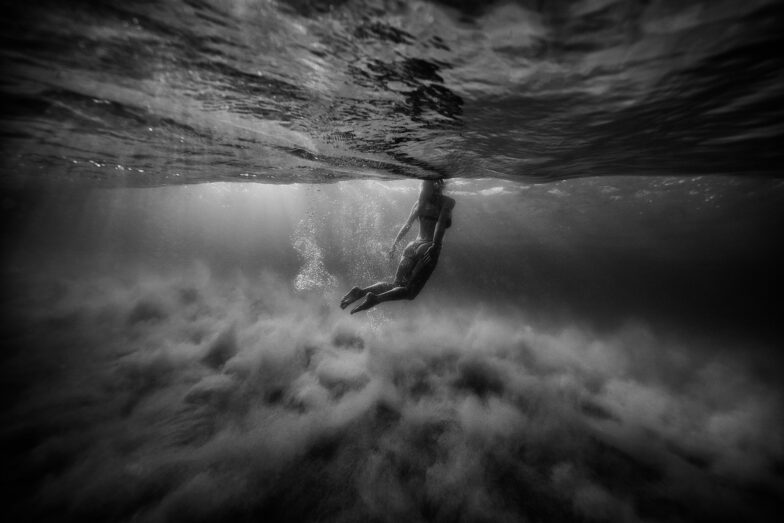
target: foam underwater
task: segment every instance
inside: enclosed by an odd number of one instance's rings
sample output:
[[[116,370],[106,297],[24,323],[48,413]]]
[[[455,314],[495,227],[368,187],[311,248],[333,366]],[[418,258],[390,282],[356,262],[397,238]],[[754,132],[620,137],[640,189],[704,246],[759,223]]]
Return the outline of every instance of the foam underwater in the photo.
[[[783,485],[778,467],[784,453],[781,385],[760,379],[734,352],[680,342],[638,321],[605,335],[574,325],[544,330],[528,323],[524,310],[475,310],[448,304],[435,311],[413,303],[373,321],[347,316],[335,306],[336,292],[301,292],[274,274],[218,276],[198,262],[174,277],[149,272],[132,277],[46,278],[17,302],[20,321],[5,328],[4,396],[14,400],[2,416],[8,487],[19,492],[12,502],[12,513],[25,519],[96,520],[401,520],[654,520],[665,515],[683,520],[761,518],[773,507]]]

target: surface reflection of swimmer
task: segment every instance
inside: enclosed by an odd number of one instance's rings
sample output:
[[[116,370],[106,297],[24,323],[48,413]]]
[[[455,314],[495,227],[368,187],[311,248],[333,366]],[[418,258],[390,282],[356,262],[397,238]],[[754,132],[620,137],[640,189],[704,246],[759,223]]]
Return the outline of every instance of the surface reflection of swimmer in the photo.
[[[364,297],[364,301],[352,310],[352,314],[369,309],[378,304],[387,301],[406,299],[412,300],[417,296],[432,273],[437,263],[445,231],[451,224],[452,211],[455,205],[454,199],[442,195],[443,180],[423,181],[418,201],[414,205],[406,222],[401,228],[389,253],[391,259],[398,244],[408,231],[415,220],[419,219],[419,236],[405,247],[393,282],[379,282],[364,288],[354,287],[342,298],[340,305],[344,309],[350,304]]]

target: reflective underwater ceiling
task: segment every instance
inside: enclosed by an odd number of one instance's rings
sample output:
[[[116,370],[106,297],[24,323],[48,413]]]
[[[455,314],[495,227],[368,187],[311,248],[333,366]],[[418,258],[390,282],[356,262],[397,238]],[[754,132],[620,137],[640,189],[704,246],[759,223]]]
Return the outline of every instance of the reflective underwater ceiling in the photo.
[[[781,230],[784,223],[784,53],[784,2],[769,0],[398,1],[214,0],[3,0],[0,18],[0,459],[0,494],[5,521],[220,522],[773,522],[784,512],[784,253]],[[419,227],[446,232],[417,299],[390,301],[353,315],[339,305],[351,287],[391,281]],[[391,257],[387,253],[421,192],[445,177],[444,197],[426,197],[414,226]],[[454,200],[449,229],[437,228],[447,198]]]
[[[3,179],[39,175],[95,180],[118,185],[146,185],[253,178],[276,182],[315,181],[363,177],[495,177],[519,180],[551,180],[584,176],[687,174],[781,175],[782,115],[782,3],[774,0],[718,1],[437,1],[91,0],[6,2],[2,19]]]

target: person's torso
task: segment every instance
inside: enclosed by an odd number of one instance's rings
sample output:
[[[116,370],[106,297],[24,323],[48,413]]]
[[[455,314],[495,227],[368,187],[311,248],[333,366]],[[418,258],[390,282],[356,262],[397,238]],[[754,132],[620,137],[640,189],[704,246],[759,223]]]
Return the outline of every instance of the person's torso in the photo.
[[[419,238],[432,241],[438,220],[446,199],[442,196],[434,200],[430,200],[421,204],[418,212],[419,224]],[[451,225],[451,219],[447,216],[446,228]]]

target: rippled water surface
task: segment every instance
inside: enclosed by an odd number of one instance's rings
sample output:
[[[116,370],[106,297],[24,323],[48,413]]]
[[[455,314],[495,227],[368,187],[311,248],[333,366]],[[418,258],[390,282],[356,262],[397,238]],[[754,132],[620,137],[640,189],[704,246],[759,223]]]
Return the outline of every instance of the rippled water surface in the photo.
[[[490,2],[244,0],[30,1],[8,4],[2,19],[2,141],[5,154],[0,166],[5,181],[41,177],[126,185],[150,185],[214,180],[317,181],[357,177],[498,177],[511,179],[548,180],[582,176],[731,174],[779,176],[781,172],[782,97],[784,72],[779,48],[784,10],[780,2],[762,0],[707,2],[598,0]]]

